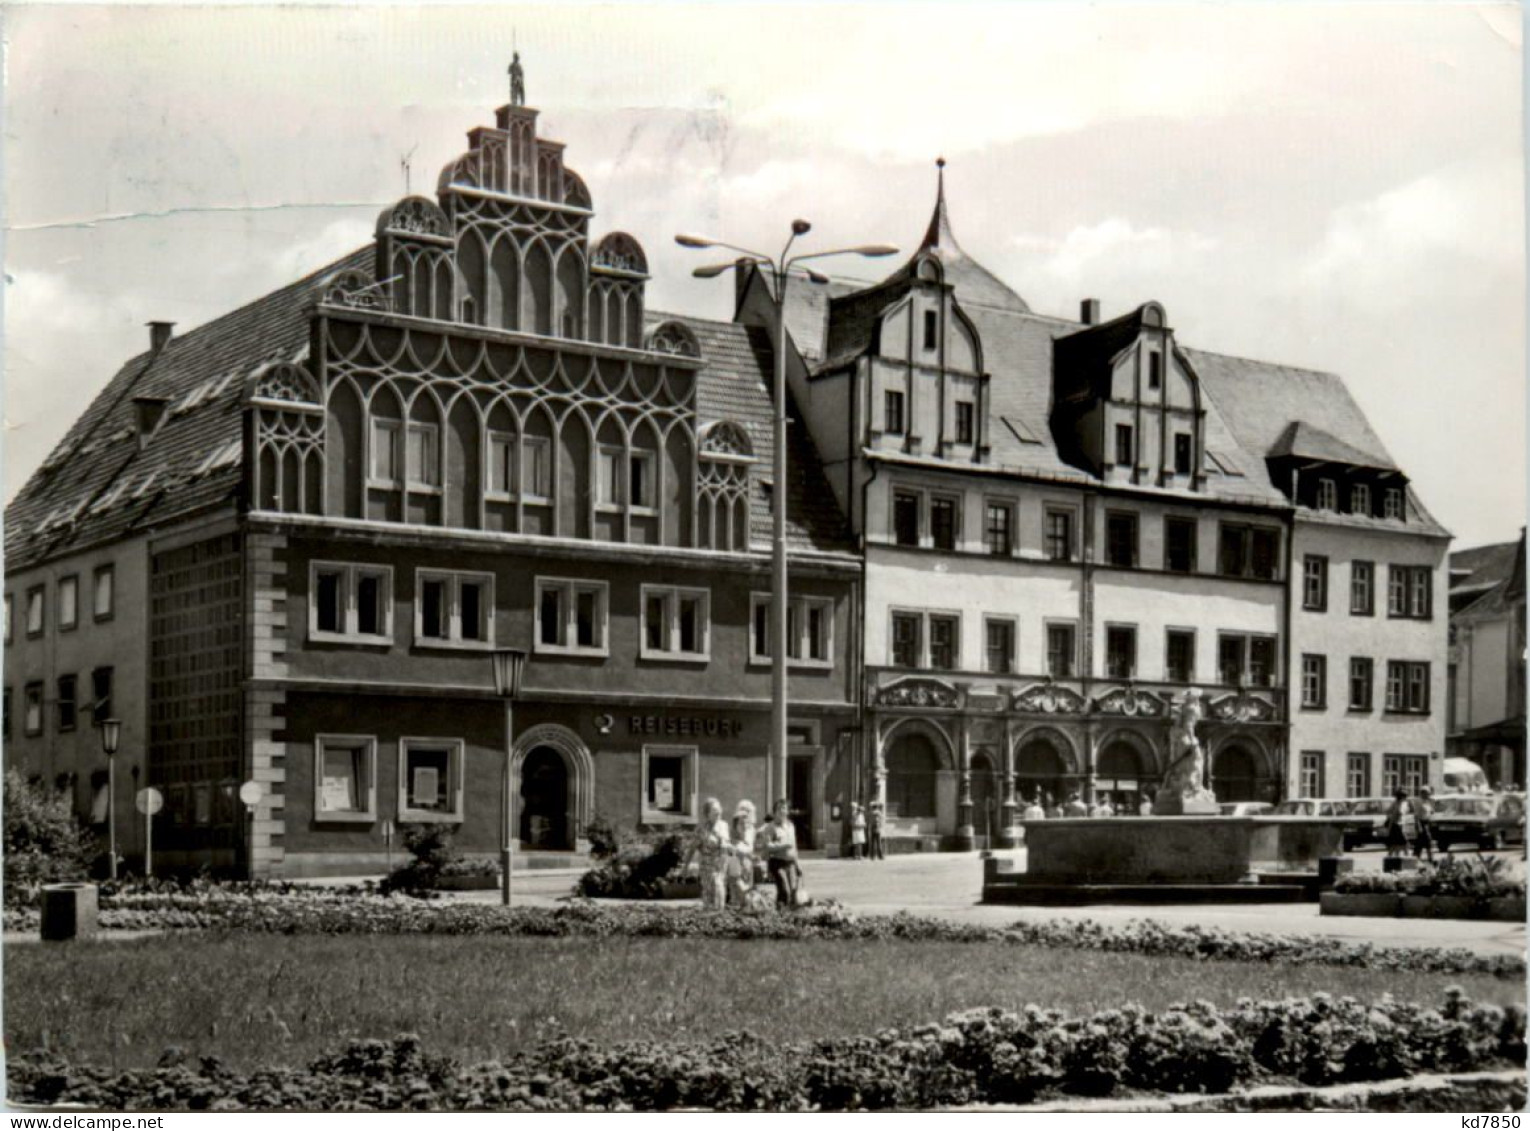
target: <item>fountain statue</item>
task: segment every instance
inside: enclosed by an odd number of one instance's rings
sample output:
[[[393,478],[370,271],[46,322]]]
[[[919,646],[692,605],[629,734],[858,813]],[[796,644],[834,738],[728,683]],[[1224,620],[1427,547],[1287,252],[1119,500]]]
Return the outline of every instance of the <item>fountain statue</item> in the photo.
[[[1153,810],[1155,816],[1168,815],[1216,814],[1218,809],[1214,793],[1207,787],[1205,753],[1196,734],[1196,727],[1204,713],[1200,697],[1189,690],[1181,693],[1175,704],[1170,737],[1170,765],[1163,784],[1156,794]]]

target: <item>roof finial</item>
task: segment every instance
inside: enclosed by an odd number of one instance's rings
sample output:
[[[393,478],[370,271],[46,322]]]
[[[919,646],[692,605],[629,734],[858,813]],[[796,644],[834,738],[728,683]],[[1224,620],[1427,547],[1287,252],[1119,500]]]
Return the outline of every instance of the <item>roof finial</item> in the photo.
[[[955,246],[955,241],[950,232],[944,197],[944,169],[947,161],[941,155],[936,161],[938,173],[937,196],[934,210],[922,246],[929,247]]]
[[[525,91],[524,72],[519,59],[518,50],[513,52],[513,58],[508,70],[510,81],[510,104],[514,106],[525,106]]]

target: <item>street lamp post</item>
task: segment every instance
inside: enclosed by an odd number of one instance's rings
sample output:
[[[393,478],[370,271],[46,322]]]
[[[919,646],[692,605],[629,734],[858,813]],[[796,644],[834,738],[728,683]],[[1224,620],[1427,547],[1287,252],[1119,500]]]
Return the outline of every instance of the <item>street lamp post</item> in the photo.
[[[512,899],[513,815],[511,766],[513,746],[513,704],[519,694],[527,655],[524,651],[512,649],[497,649],[492,654],[493,671],[496,694],[504,701],[505,715],[505,746],[502,779],[501,815],[502,837],[501,861],[502,875],[502,905],[509,907]]]
[[[709,279],[748,262],[771,269],[777,324],[773,393],[773,491],[772,585],[770,627],[772,663],[772,703],[771,748],[775,764],[767,770],[767,811],[777,799],[787,798],[787,659],[788,587],[786,536],[787,485],[786,314],[787,285],[793,268],[806,260],[849,254],[880,258],[897,253],[896,246],[881,244],[857,246],[788,257],[793,242],[812,228],[809,222],[798,218],[791,223],[791,235],[779,256],[774,259],[764,254],[704,236],[680,234],[675,237],[680,246],[693,249],[718,247],[741,253],[734,262],[695,268],[693,276]],[[828,278],[805,267],[801,270],[812,283],[825,284]]]
[[[107,718],[101,722],[102,747],[107,759],[108,769],[107,793],[108,799],[107,807],[109,846],[109,877],[115,881],[118,877],[118,865],[116,835],[115,799],[115,756],[119,747],[121,731],[121,721],[114,718]]]

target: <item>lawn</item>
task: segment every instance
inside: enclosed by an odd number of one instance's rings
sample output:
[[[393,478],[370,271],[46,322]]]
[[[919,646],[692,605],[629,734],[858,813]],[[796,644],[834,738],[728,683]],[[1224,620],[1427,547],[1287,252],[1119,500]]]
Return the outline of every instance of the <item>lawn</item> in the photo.
[[[1214,961],[986,943],[372,936],[212,935],[61,946],[11,945],[5,951],[5,1040],[11,1055],[46,1045],[78,1061],[125,1068],[152,1066],[170,1044],[243,1070],[270,1064],[300,1065],[352,1038],[386,1038],[407,1030],[418,1033],[429,1051],[469,1062],[503,1055],[560,1031],[610,1041],[658,1037],[703,1042],[746,1029],[776,1040],[845,1036],[937,1020],[953,1010],[990,1005],[1018,1008],[1033,1003],[1079,1015],[1135,1000],[1151,1010],[1192,998],[1230,1006],[1238,997],[1275,998],[1319,992],[1371,1001],[1385,993],[1437,1006],[1446,985],[1459,985],[1477,1002],[1500,1004],[1523,1001],[1523,983],[1480,975],[1407,974],[1358,968]]]

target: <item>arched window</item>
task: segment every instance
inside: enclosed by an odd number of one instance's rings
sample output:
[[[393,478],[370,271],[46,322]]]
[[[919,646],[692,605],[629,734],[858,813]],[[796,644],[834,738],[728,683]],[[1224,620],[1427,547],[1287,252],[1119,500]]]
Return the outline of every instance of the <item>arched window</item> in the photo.
[[[928,736],[917,733],[908,733],[896,736],[886,755],[886,794],[888,815],[909,818],[936,817],[936,781],[940,763],[934,744]]]

